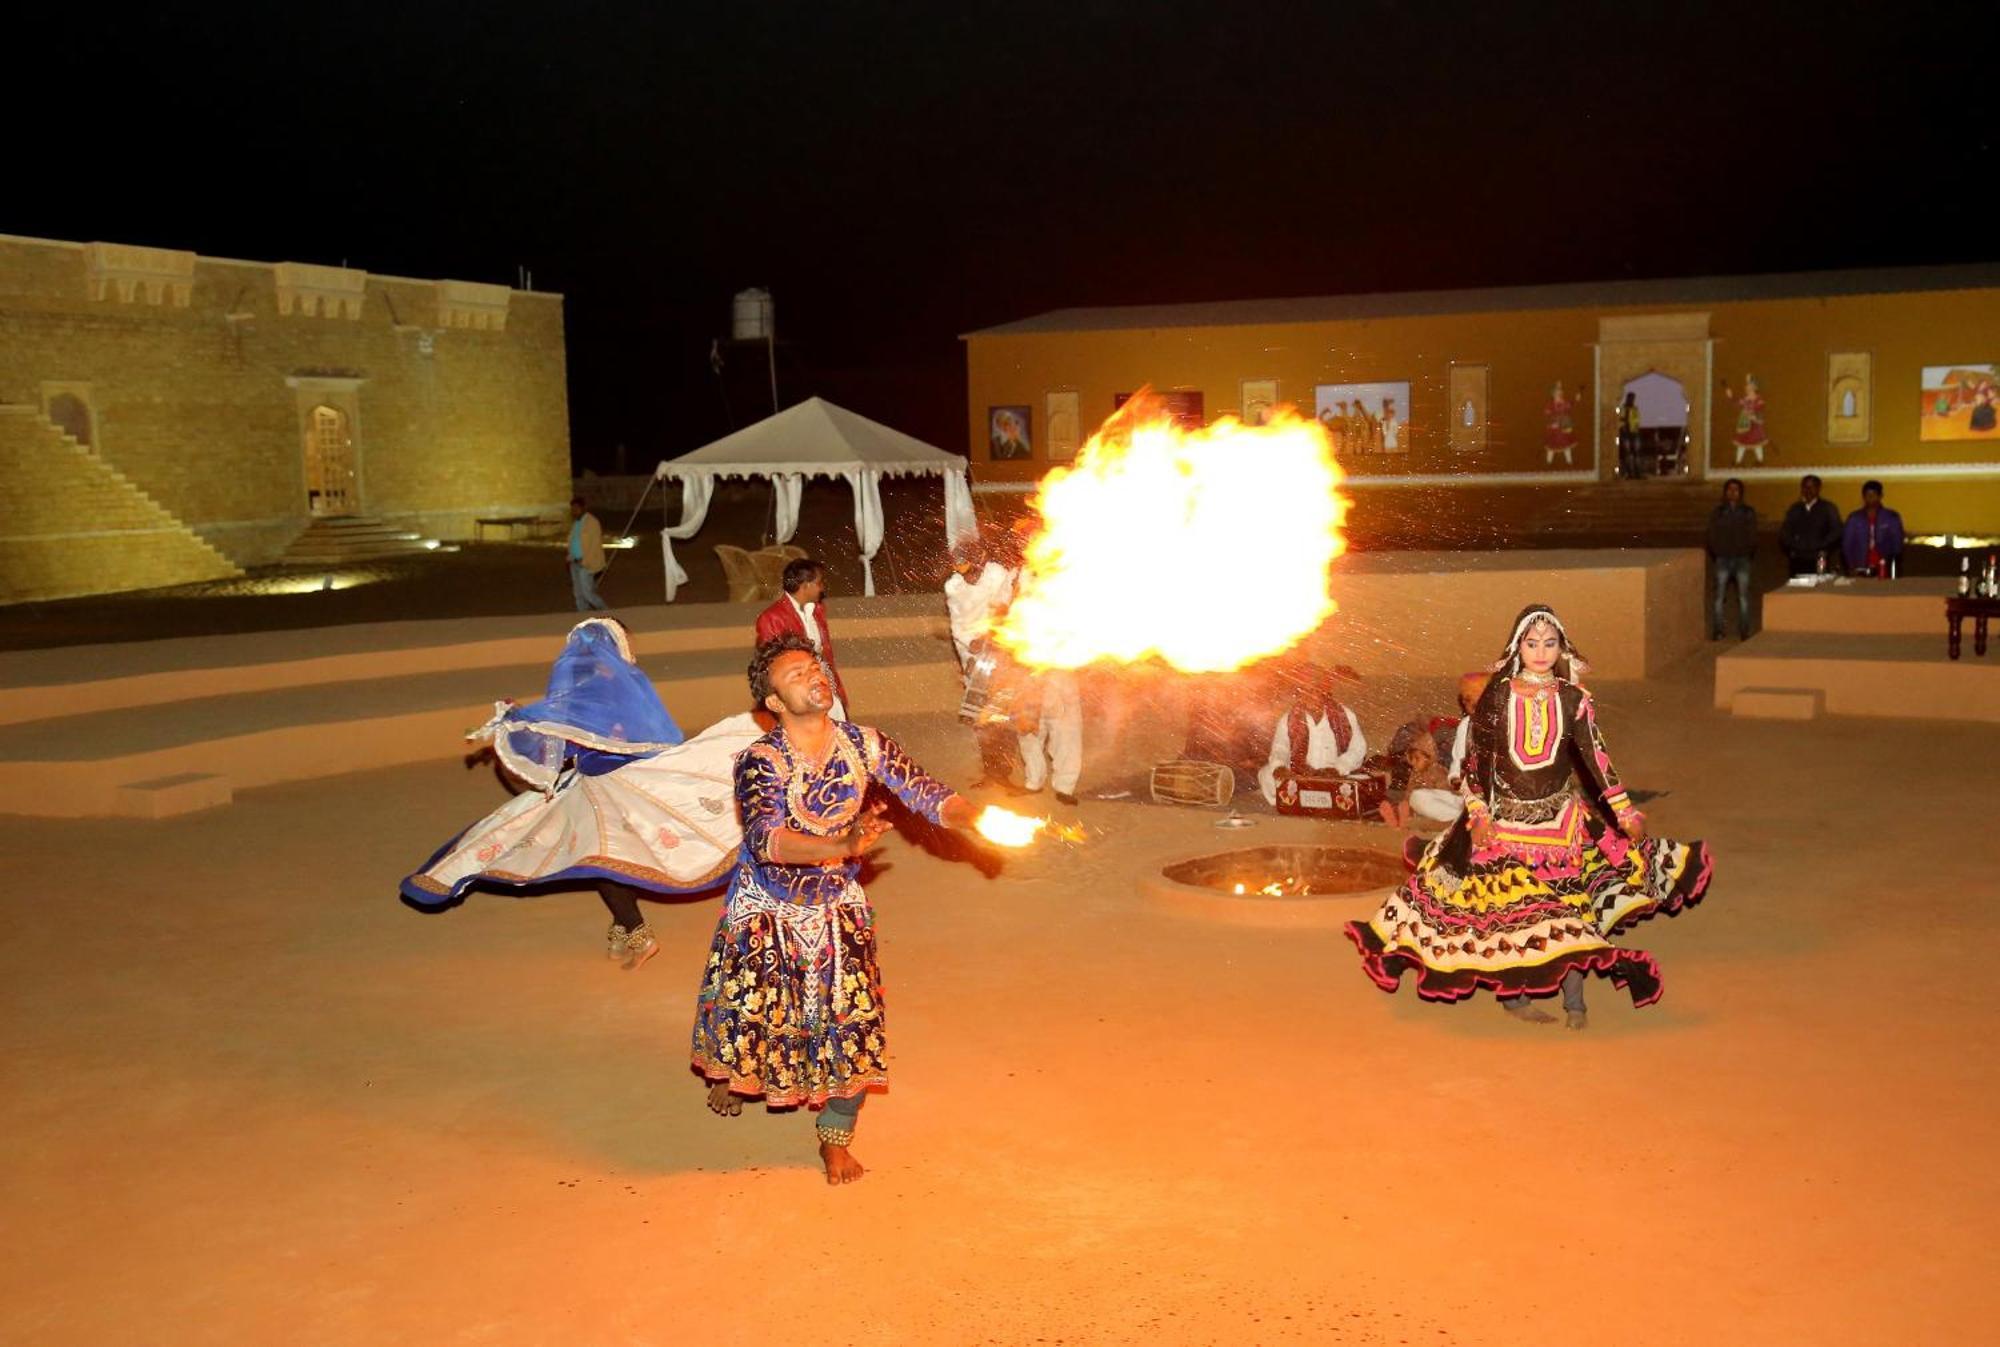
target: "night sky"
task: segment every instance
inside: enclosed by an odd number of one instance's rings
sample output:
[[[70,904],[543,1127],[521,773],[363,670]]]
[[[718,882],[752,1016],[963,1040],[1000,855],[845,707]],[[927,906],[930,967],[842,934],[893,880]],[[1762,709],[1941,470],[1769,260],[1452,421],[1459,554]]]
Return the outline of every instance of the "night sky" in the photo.
[[[760,353],[733,350],[722,382],[707,361],[736,289],[762,284],[775,292],[782,399],[821,394],[953,449],[964,448],[962,331],[1064,306],[1988,260],[2000,257],[1994,186],[2000,29],[1990,5],[1298,4],[521,4],[417,3],[90,11],[43,33],[12,27],[4,102],[11,150],[0,233],[184,247],[211,255],[353,264],[379,273],[514,282],[518,266],[566,297],[576,462],[605,470],[623,441],[635,466],[689,448],[769,410]]]

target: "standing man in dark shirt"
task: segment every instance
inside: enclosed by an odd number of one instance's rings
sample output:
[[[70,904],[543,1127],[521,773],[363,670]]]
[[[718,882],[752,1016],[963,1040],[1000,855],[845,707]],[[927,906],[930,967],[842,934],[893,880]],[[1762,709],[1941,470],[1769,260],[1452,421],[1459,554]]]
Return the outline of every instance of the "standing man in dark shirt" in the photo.
[[[1821,569],[1823,561],[1832,558],[1837,567],[1843,527],[1839,513],[1834,506],[1820,496],[1821,482],[1817,475],[1808,474],[1801,480],[1800,499],[1789,507],[1781,527],[1781,544],[1787,556],[1790,575],[1811,573]]]
[[[1723,639],[1725,593],[1733,577],[1737,589],[1738,607],[1737,635],[1739,640],[1750,636],[1750,590],[1752,563],[1756,546],[1757,516],[1755,510],[1743,502],[1744,486],[1740,479],[1730,478],[1724,484],[1722,501],[1714,508],[1707,526],[1707,550],[1713,563],[1714,591],[1711,617],[1711,641]]]

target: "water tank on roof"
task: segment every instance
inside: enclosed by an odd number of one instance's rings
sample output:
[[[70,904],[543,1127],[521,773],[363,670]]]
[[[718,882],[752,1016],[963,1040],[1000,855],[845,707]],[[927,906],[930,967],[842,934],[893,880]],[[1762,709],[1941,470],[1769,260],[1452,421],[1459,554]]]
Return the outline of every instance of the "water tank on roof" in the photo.
[[[732,330],[734,341],[763,341],[771,338],[773,323],[773,302],[770,292],[762,288],[751,288],[739,292],[734,296]]]

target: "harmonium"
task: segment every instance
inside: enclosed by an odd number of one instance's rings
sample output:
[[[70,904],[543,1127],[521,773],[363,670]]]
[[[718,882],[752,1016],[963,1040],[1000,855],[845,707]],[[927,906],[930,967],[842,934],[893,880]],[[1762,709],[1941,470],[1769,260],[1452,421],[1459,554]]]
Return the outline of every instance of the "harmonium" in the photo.
[[[1374,820],[1387,795],[1387,778],[1376,774],[1346,776],[1308,772],[1292,775],[1278,783],[1276,789],[1276,808],[1278,813],[1341,820]]]

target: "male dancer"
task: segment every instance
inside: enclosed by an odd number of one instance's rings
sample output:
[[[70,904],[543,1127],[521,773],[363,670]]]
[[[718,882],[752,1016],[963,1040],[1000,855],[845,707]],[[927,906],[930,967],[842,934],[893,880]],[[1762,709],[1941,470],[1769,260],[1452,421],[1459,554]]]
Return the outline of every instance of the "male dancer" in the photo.
[[[779,726],[740,754],[733,775],[744,840],[697,998],[691,1065],[710,1084],[708,1106],[722,1116],[738,1115],[742,1097],[763,1097],[770,1108],[805,1106],[822,1110],[816,1127],[819,1155],[829,1184],[848,1184],[864,1174],[849,1148],[866,1091],[887,1085],[881,988],[871,910],[856,877],[861,857],[888,828],[879,805],[865,805],[870,782],[877,782],[933,824],[968,830],[976,814],[971,803],[925,773],[881,732],[830,718],[835,686],[823,660],[806,639],[789,633],[759,646],[748,670],[753,700],[776,716]]]

